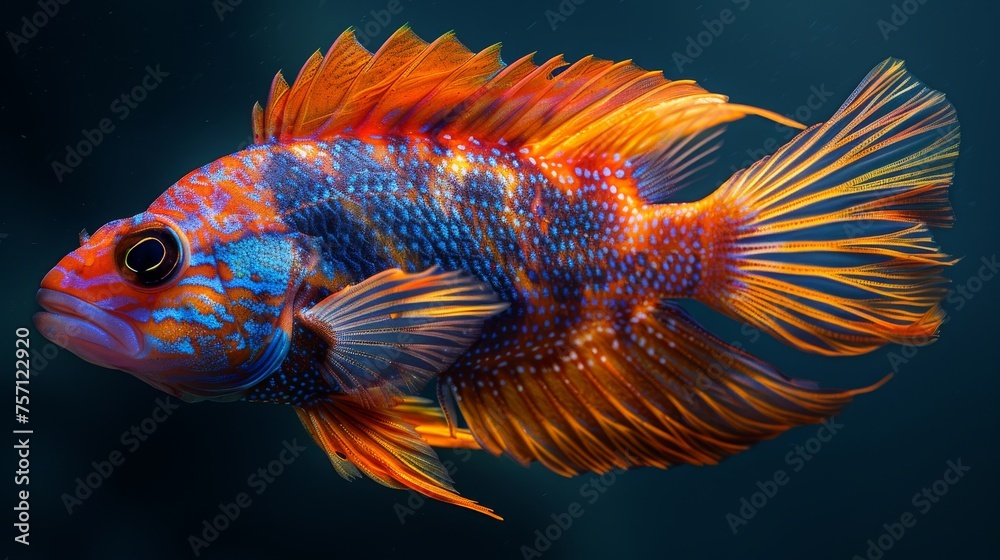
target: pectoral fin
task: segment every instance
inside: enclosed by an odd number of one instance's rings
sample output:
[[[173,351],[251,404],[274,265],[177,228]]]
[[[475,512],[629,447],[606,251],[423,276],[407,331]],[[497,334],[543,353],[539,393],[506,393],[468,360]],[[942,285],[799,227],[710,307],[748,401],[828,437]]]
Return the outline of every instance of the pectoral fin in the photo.
[[[366,406],[376,408],[397,404],[405,393],[415,393],[431,378],[450,366],[479,336],[484,322],[490,317],[506,309],[508,304],[499,300],[489,286],[461,272],[445,272],[432,268],[420,273],[406,273],[398,269],[387,270],[329,296],[315,306],[301,313],[301,318],[328,344],[328,353],[320,368],[324,377],[337,391],[356,398]]]

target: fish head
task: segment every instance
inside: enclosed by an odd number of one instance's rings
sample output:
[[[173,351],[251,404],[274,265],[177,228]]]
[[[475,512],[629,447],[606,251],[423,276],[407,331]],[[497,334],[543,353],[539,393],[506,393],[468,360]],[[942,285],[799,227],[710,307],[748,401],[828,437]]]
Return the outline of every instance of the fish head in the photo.
[[[187,221],[149,210],[134,217],[110,222],[91,235],[81,234],[81,246],[67,255],[44,277],[36,298],[44,310],[33,317],[38,330],[46,337],[94,365],[126,371],[154,387],[187,400],[235,400],[279,367],[289,348],[294,296],[302,279],[306,255],[294,236],[263,226],[252,217],[228,216],[224,227],[208,228],[206,216]]]

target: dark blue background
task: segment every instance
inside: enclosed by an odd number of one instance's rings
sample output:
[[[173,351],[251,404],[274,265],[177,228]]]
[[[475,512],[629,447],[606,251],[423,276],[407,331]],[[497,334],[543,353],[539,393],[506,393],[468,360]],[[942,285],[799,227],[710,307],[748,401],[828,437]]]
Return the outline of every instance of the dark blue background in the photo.
[[[963,127],[962,151],[952,195],[958,226],[936,235],[948,252],[965,257],[947,275],[979,292],[944,303],[951,317],[936,344],[920,349],[905,364],[890,360],[903,349],[888,347],[860,357],[835,359],[801,354],[764,337],[744,336],[737,324],[691,305],[708,327],[793,375],[847,388],[868,384],[896,368],[898,375],[876,393],[859,398],[837,421],[844,427],[797,473],[784,456],[816,434],[816,427],[800,428],[713,467],[633,471],[620,475],[593,504],[587,476],[569,479],[477,453],[467,462],[445,450],[441,456],[455,461],[457,487],[507,518],[502,522],[439,503],[426,503],[400,523],[394,506],[408,496],[366,480],[347,483],[339,478],[288,407],[239,404],[182,405],[133,453],[119,441],[122,433],[149,416],[159,395],[133,377],[94,367],[63,351],[36,369],[31,385],[31,547],[9,544],[12,558],[192,558],[187,536],[248,486],[247,476],[277,457],[285,439],[309,445],[201,556],[207,558],[353,557],[357,556],[522,558],[521,548],[577,501],[585,512],[544,553],[542,558],[852,558],[883,532],[882,525],[912,511],[917,519],[884,558],[997,558],[996,399],[998,380],[996,319],[1000,280],[975,281],[982,262],[999,250],[995,164],[997,4],[927,0],[886,39],[877,22],[893,16],[893,0],[818,2],[657,2],[586,0],[553,29],[545,10],[559,10],[559,0],[494,2],[406,1],[386,26],[375,25],[371,10],[386,9],[387,1],[243,2],[220,19],[212,2],[72,1],[15,53],[6,40],[3,45],[0,236],[0,346],[8,347],[5,378],[12,380],[14,328],[29,325],[38,281],[77,241],[77,232],[142,210],[173,181],[197,166],[236,149],[247,139],[251,104],[264,97],[276,69],[292,77],[312,50],[326,47],[349,25],[377,27],[373,47],[405,21],[427,40],[451,28],[473,50],[503,40],[506,61],[537,50],[541,59],[564,52],[570,60],[592,53],[665,70],[668,77],[689,77],[738,101],[790,113],[807,102],[814,86],[834,93],[807,117],[809,123],[827,119],[873,65],[890,55],[905,58],[915,75],[953,100]],[[718,164],[696,197],[721,181],[769,139],[785,136],[771,125],[756,120],[732,126]],[[71,173],[58,182],[49,164],[107,116],[117,128]],[[125,450],[125,462],[70,516],[60,498],[114,450]],[[725,518],[780,468],[791,479],[734,535]],[[124,121],[109,109],[112,100],[139,84],[149,64],[170,74]],[[972,469],[923,515],[910,498],[943,475],[947,461],[960,459]],[[727,7],[736,18],[679,72],[673,55]],[[39,7],[30,1],[3,6],[0,28],[16,32]],[[13,523],[13,487],[0,500],[3,523]],[[34,333],[31,343],[40,350],[47,342]]]

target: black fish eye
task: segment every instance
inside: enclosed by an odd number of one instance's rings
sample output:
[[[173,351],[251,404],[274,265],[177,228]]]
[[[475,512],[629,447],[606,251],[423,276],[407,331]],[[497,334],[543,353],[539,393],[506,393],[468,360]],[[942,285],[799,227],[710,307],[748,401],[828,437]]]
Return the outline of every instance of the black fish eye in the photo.
[[[155,287],[169,282],[178,268],[182,255],[181,243],[172,229],[162,226],[155,226],[133,232],[125,236],[120,240],[116,249],[116,263],[119,272],[126,281],[141,287]]]

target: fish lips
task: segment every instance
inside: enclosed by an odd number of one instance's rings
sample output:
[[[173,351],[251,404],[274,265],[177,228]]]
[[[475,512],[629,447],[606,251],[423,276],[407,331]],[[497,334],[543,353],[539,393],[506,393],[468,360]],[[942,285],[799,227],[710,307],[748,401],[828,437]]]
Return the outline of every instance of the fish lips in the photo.
[[[43,336],[89,362],[99,366],[133,372],[142,356],[144,347],[142,336],[127,320],[72,295],[52,289],[41,288],[36,294],[37,302],[46,311],[37,313],[33,317],[36,327]]]

